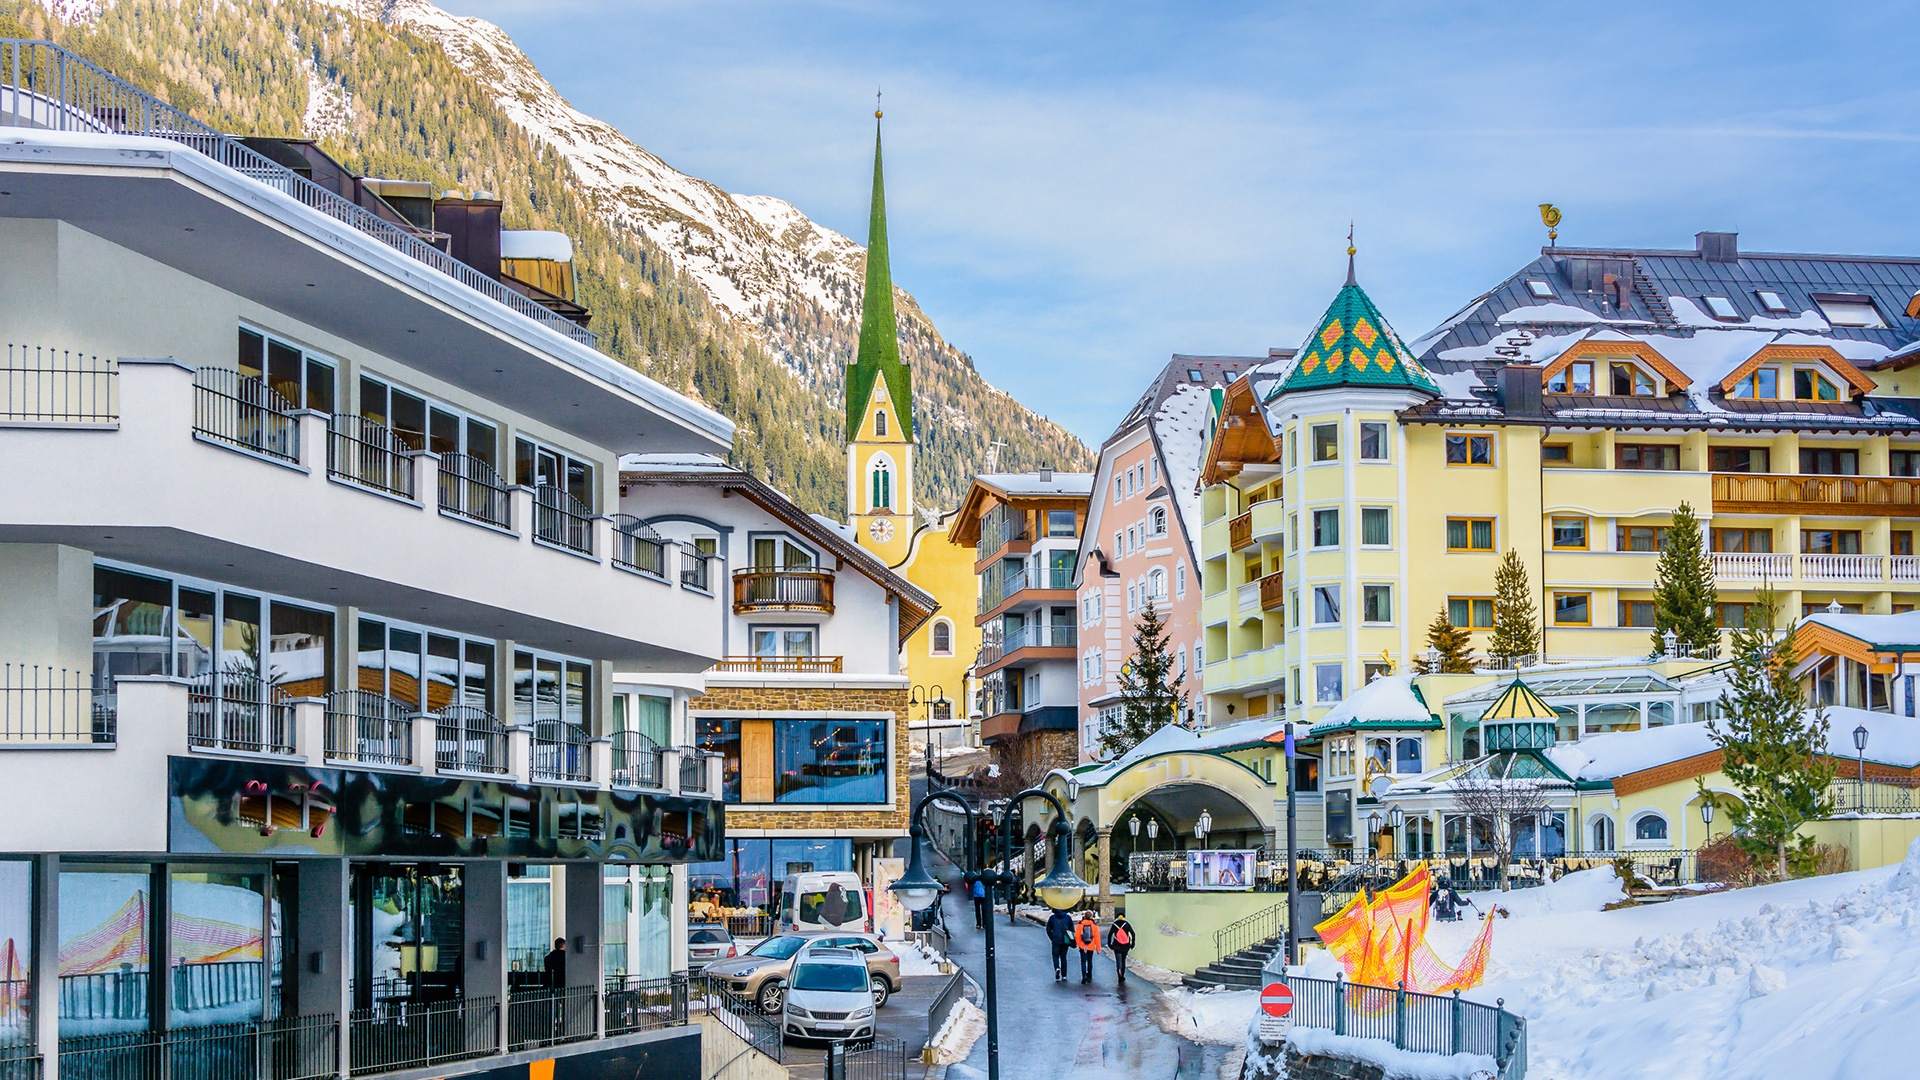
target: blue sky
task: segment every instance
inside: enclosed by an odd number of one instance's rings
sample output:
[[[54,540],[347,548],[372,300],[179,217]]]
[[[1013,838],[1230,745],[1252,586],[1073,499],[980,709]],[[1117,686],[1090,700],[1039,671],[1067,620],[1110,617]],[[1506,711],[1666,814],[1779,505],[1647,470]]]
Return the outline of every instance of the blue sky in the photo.
[[[446,9],[499,22],[567,98],[681,169],[735,192],[783,197],[819,222],[864,242],[873,92],[885,88],[889,229],[895,278],[992,382],[1097,445],[1172,352],[1252,354],[1301,342],[1342,281],[1346,226],[1356,221],[1360,280],[1404,338],[1412,339],[1534,256],[1545,238],[1535,205],[1559,204],[1563,245],[1688,247],[1699,229],[1739,230],[1743,249],[1920,254],[1920,51],[1912,7],[1896,4],[1231,3],[774,3],[719,0],[438,0]]]

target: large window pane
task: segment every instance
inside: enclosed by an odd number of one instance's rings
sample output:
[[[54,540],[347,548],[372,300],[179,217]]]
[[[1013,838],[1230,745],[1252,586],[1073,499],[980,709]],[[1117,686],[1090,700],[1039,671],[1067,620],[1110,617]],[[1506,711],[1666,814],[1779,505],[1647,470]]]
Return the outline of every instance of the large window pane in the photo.
[[[172,593],[170,581],[97,566],[94,572],[93,642],[95,677],[108,687],[110,676],[170,674]]]
[[[529,976],[542,971],[543,957],[551,947],[552,936],[550,883],[545,866],[530,866],[525,876],[507,882],[507,956],[510,973]]]
[[[635,695],[632,699],[635,708],[631,728],[645,735],[657,745],[667,745],[670,736],[671,698],[646,695]]]
[[[386,629],[385,624],[363,618],[358,625],[358,676],[356,688],[363,691],[379,694],[386,694]]]
[[[425,688],[425,710],[435,712],[460,702],[461,662],[461,642],[454,638],[430,633],[427,638],[427,656],[424,670]]]
[[[741,735],[740,720],[732,718],[698,718],[696,722],[696,745],[700,750],[721,754],[723,761],[723,801],[739,802],[741,797]]]
[[[491,644],[467,640],[465,644],[465,665],[463,670],[462,699],[464,704],[485,709],[491,714],[496,708],[492,692],[492,673],[494,657],[494,648]]]
[[[388,671],[388,697],[417,709],[421,699],[421,672],[423,636],[416,632],[393,627],[389,631],[389,648],[387,653]]]
[[[259,675],[262,671],[262,603],[259,598],[228,592],[222,598],[222,613],[220,637],[219,664],[223,671]]]
[[[177,656],[177,674],[190,678],[212,672],[215,660],[217,604],[214,592],[182,586],[179,591],[178,627],[175,636]]]
[[[356,1007],[444,1001],[459,996],[464,956],[464,899],[460,867],[356,863],[352,899],[355,934],[353,998]]]
[[[269,668],[271,681],[289,695],[296,697],[320,697],[333,688],[331,641],[334,617],[331,612],[317,611],[274,601],[271,606],[271,638],[269,644]]]
[[[625,879],[627,869],[619,868],[620,880],[603,881],[602,969],[605,976],[618,977],[629,975],[628,932],[633,903],[633,891],[631,883]]]
[[[60,1028],[63,1037],[143,1030],[149,1017],[149,981],[152,920],[149,873],[146,867],[62,867],[58,886],[59,920],[59,973],[62,983]]]
[[[32,1041],[32,999],[29,990],[32,984],[32,864],[23,860],[0,860],[0,1047]]]
[[[186,1027],[261,1018],[264,983],[265,874],[176,870],[171,873],[169,934],[170,946],[169,969],[173,992],[171,1026]]]
[[[775,801],[782,802],[833,803],[873,803],[886,801],[887,722],[856,720],[779,720],[775,722]]]

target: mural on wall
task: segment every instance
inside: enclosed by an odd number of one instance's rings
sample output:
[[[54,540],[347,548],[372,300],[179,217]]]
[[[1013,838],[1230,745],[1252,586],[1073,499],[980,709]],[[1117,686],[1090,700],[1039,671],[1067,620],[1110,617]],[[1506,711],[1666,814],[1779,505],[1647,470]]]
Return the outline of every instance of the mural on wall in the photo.
[[[500,782],[174,756],[169,763],[169,850],[175,853],[562,859],[609,859],[648,863],[707,862],[722,857],[724,806],[718,801],[631,792],[549,787]]]

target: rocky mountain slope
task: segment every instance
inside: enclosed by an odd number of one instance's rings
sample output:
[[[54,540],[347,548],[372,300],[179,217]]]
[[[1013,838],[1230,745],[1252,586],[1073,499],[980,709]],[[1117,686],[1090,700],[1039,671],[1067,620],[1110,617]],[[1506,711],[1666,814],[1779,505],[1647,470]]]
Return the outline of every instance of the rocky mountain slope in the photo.
[[[865,250],[775,197],[734,195],[668,165],[608,125],[573,109],[499,28],[481,20],[455,17],[422,0],[58,0],[52,9],[31,0],[0,0],[0,34],[52,38],[209,122],[233,131],[306,135],[366,174],[426,179],[441,187],[493,190],[506,201],[509,227],[559,229],[574,237],[583,292],[606,352],[701,398],[741,424],[735,459],[816,511],[840,516],[844,497],[840,382],[857,340]],[[923,504],[952,505],[997,441],[999,469],[1090,467],[1088,448],[979,378],[967,356],[948,344],[905,291],[895,290],[902,354],[914,368],[922,448],[917,471]]]

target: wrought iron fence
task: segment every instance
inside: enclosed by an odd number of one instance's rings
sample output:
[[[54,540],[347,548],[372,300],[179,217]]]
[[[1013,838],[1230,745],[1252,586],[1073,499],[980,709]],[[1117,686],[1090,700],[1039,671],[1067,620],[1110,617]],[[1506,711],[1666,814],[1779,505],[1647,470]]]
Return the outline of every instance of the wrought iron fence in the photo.
[[[498,1049],[499,1000],[491,996],[476,996],[429,1004],[405,1002],[354,1010],[348,1019],[350,1072],[357,1076],[406,1068],[421,1067],[495,1054]]]
[[[708,592],[712,591],[712,575],[711,564],[717,560],[717,556],[701,552],[690,547],[683,549],[684,558],[681,573],[681,584],[686,587]]]
[[[112,744],[116,738],[114,701],[109,692],[96,687],[93,675],[64,668],[9,663],[0,666],[0,742],[15,743],[34,742]]]
[[[232,369],[204,366],[194,370],[194,433],[211,440],[290,462],[300,461],[299,426],[293,403],[259,379]]]
[[[1897,776],[1878,776],[1849,779],[1838,777],[1830,784],[1827,794],[1834,800],[1834,814],[1884,814],[1901,815],[1920,814],[1920,777]]]
[[[247,1021],[175,1029],[162,1033],[144,1032],[63,1037],[59,1046],[59,1075],[77,1080],[165,1080],[181,1078],[196,1080],[317,1080],[338,1075],[338,1024],[335,1015],[327,1014],[262,1021]]]
[[[710,980],[701,980],[705,988],[703,996],[711,1015],[755,1050],[779,1062],[784,1062],[784,1044],[778,1014],[768,1015],[755,1002],[736,994]]]
[[[416,487],[415,450],[397,433],[383,424],[357,415],[336,413],[329,416],[327,465],[329,476],[342,479],[409,500],[414,499]]]
[[[684,971],[663,979],[645,979],[637,977],[616,977],[607,979],[604,989],[605,1033],[610,1036],[661,1027],[683,1025],[688,1022],[690,986],[689,976]]]
[[[826,1080],[904,1080],[906,1067],[906,1049],[903,1041],[883,1036],[876,1036],[869,1040],[828,1044],[824,1074]]]
[[[592,532],[592,512],[587,506],[564,490],[548,485],[535,487],[535,537],[543,542],[582,554],[593,555]]]
[[[463,454],[449,454],[441,456],[438,472],[438,505],[444,512],[504,529],[511,529],[511,501],[509,488],[490,464],[476,457]]]
[[[1293,1026],[1331,1030],[1335,1034],[1386,1041],[1403,1050],[1439,1055],[1466,1053],[1487,1055],[1495,1060],[1501,1080],[1522,1080],[1526,1071],[1525,1019],[1498,1006],[1489,1006],[1462,998],[1457,991],[1450,995],[1432,995],[1409,990],[1348,983],[1343,977],[1329,981],[1284,973],[1284,966],[1268,965],[1268,974],[1284,980],[1295,997],[1291,1017]]]
[[[61,47],[45,42],[0,38],[0,86],[11,92],[0,97],[0,123],[77,131],[136,134],[178,141],[223,164],[395,249],[532,320],[592,348],[598,336],[429,244],[407,227],[382,219],[359,205],[278,164],[233,137],[218,132],[181,111]]]
[[[296,752],[296,726],[292,704],[286,692],[255,672],[236,669],[206,672],[189,681],[188,736],[190,746],[258,753],[292,754]]]
[[[612,516],[615,547],[613,559],[616,566],[664,580],[667,576],[667,554],[670,544],[659,536],[657,532],[632,515],[617,514]]]
[[[542,720],[534,722],[531,745],[532,754],[531,769],[533,778],[574,782],[590,781],[590,755],[586,731],[572,724],[557,720]]]
[[[69,350],[8,343],[5,365],[0,368],[0,422],[18,424],[110,424],[118,421],[116,393],[118,369],[116,360]]]
[[[356,690],[342,690],[329,693],[326,698],[326,757],[336,760],[389,765],[413,765],[413,726],[411,709],[401,703],[372,692]]]
[[[508,730],[495,716],[480,707],[459,705],[445,707],[438,711],[435,728],[437,770],[503,774],[508,769]]]
[[[638,731],[622,730],[612,735],[612,783],[621,786],[656,789],[664,788],[664,767],[665,751],[646,735]]]
[[[29,1042],[0,1045],[0,1080],[40,1080],[43,1074],[43,1060],[36,1045]]]
[[[510,1052],[589,1039],[597,1036],[599,997],[598,988],[591,986],[515,990],[508,999],[508,1048]]]
[[[1236,921],[1216,931],[1216,958],[1221,959],[1250,947],[1280,938],[1286,932],[1286,904],[1279,904]]]
[[[766,913],[727,915],[721,918],[733,938],[750,938],[770,936],[774,931],[774,916]]]
[[[709,794],[707,757],[712,756],[707,752],[688,747],[682,748],[680,766],[679,789],[681,793],[692,794]]]

